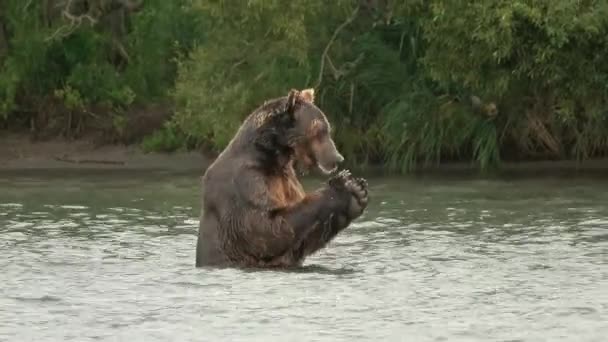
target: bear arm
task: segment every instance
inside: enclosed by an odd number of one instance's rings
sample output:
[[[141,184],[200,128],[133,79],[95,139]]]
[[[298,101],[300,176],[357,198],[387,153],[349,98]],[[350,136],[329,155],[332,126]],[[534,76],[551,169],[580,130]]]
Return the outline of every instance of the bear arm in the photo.
[[[339,232],[338,227],[346,225],[340,223],[345,207],[328,187],[309,194],[301,202],[285,207],[279,207],[268,194],[268,189],[264,180],[263,176],[253,170],[249,170],[245,172],[241,172],[235,181],[240,197],[249,204],[250,208],[245,210],[243,223],[246,227],[238,233],[245,242],[248,254],[263,258],[269,258],[279,256],[290,250],[301,249],[307,246],[323,245]]]
[[[296,250],[302,243],[314,230],[319,228],[321,221],[318,217],[320,204],[314,195],[290,207],[270,210],[249,210],[244,213],[242,222],[243,228],[235,232],[243,243],[242,247],[246,253],[260,259],[270,259],[281,256],[290,251]]]
[[[318,223],[316,227],[307,235],[298,247],[297,254],[303,257],[310,255],[325,247],[328,243],[336,237],[338,233],[345,229],[351,222],[351,220],[346,214],[337,212],[331,214],[323,221]]]

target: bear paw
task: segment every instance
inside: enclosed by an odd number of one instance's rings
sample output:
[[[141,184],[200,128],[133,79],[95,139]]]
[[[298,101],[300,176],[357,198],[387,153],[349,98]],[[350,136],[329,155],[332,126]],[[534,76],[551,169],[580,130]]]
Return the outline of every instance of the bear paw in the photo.
[[[346,192],[350,194],[349,199],[348,212],[348,216],[353,219],[361,215],[367,206],[369,201],[368,184],[366,180],[362,178],[354,178],[349,170],[342,170],[329,180],[329,184],[335,191]]]
[[[351,219],[353,219],[360,216],[368,205],[369,199],[368,188],[368,184],[366,180],[362,178],[358,178],[350,180],[346,183],[346,187],[352,195],[351,202],[349,206],[349,215]]]

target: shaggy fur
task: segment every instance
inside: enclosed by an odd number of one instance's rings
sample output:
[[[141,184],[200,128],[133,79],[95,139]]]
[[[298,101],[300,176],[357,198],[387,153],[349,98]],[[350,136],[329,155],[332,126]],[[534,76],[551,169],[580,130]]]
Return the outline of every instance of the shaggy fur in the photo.
[[[207,170],[203,178],[203,201],[197,245],[196,266],[217,265],[252,267],[287,267],[301,265],[305,258],[323,247],[364,211],[368,201],[366,180],[353,178],[348,171],[343,171],[331,178],[327,185],[317,191],[306,194],[296,175],[296,166],[304,171],[316,167],[327,173],[332,172],[343,159],[330,136],[331,128],[325,114],[314,105],[314,92],[310,89],[301,91],[291,90],[287,96],[269,101],[249,115],[227,147]]]

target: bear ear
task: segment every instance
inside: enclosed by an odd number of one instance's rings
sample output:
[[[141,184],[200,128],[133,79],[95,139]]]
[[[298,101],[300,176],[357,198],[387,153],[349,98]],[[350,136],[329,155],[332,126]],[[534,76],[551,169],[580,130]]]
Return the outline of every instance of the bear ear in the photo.
[[[311,103],[314,103],[314,88],[309,88],[301,91],[300,94],[303,99]]]
[[[287,101],[285,111],[288,113],[293,113],[296,105],[296,102],[299,96],[300,96],[300,92],[299,91],[295,89],[291,89],[288,94],[287,99]]]

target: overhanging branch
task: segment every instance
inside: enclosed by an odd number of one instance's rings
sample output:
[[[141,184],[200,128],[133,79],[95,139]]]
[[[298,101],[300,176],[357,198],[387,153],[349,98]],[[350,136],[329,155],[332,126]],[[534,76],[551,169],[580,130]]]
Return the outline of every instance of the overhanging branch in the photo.
[[[325,48],[322,54],[320,68],[318,78],[314,88],[318,88],[321,84],[325,65],[325,60],[328,56],[329,50],[340,32],[354,20],[358,16],[359,7],[357,7],[352,13],[341,25],[337,27]]]

